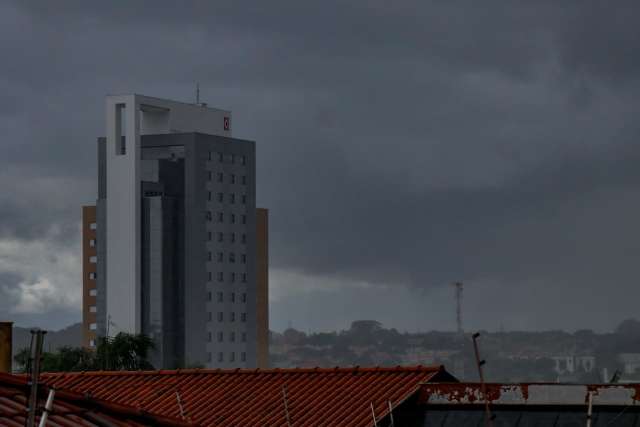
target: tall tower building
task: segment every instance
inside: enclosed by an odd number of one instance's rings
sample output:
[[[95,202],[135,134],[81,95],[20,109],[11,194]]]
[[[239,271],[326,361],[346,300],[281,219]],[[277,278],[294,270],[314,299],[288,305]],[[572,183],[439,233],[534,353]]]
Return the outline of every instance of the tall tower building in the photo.
[[[95,308],[87,310],[84,328],[100,336],[112,336],[120,332],[143,333],[153,338],[156,346],[152,361],[157,368],[171,368],[202,365],[210,368],[265,367],[268,359],[268,222],[266,209],[256,209],[255,142],[231,138],[232,114],[228,111],[137,95],[107,96],[106,105],[106,137],[98,138],[98,198],[95,210],[95,303],[87,290],[92,283],[85,284],[85,305],[94,303]],[[93,335],[87,331],[86,345],[92,344]],[[93,323],[90,310],[95,310]]]

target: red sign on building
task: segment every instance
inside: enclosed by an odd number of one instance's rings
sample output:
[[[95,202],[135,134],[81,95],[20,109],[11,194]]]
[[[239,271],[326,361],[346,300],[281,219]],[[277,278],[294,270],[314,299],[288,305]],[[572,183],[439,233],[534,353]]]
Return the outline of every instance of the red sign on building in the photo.
[[[224,130],[227,131],[230,129],[229,121],[229,117],[224,117]]]

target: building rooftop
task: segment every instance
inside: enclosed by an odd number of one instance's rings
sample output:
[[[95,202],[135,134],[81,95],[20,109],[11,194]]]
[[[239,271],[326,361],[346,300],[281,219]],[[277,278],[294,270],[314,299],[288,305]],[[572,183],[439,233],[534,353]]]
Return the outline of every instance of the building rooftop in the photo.
[[[46,383],[57,388],[84,394],[106,401],[133,407],[150,414],[180,419],[202,425],[271,426],[287,425],[287,415],[291,424],[297,427],[325,425],[356,426],[372,426],[372,404],[378,421],[389,413],[389,401],[393,409],[420,391],[420,385],[432,381],[446,382],[457,380],[440,366],[428,367],[419,366],[390,368],[333,368],[246,370],[177,370],[173,371],[50,373],[42,375],[41,379]]]
[[[145,426],[149,425],[168,426],[186,426],[191,425],[182,421],[143,413],[137,409],[95,399],[89,396],[63,390],[55,390],[52,410],[48,415],[47,426],[83,426],[87,427],[112,426]],[[29,389],[26,377],[0,373],[0,425],[20,427],[26,425]],[[42,385],[39,389],[39,402],[36,423],[40,422],[40,416],[50,388]]]

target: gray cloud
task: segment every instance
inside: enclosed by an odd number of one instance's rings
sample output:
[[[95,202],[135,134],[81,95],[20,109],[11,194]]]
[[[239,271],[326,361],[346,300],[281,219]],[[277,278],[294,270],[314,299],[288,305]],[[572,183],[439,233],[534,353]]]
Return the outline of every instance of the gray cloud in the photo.
[[[640,34],[637,2],[621,1],[613,7],[596,2],[484,2],[480,9],[475,3],[409,2],[399,6],[380,1],[303,4],[291,1],[233,4],[153,2],[87,4],[76,0],[53,5],[18,0],[0,5],[0,54],[7,59],[0,68],[0,128],[3,133],[0,238],[37,242],[44,234],[53,251],[77,249],[79,206],[95,199],[95,137],[102,133],[103,97],[106,93],[135,92],[190,101],[197,80],[209,104],[234,110],[235,135],[258,140],[259,204],[271,208],[271,266],[281,271],[295,271],[302,287],[321,278],[332,283],[366,282],[381,289],[379,297],[366,298],[370,307],[389,301],[389,289],[399,289],[396,306],[416,295],[439,291],[453,279],[485,284],[495,292],[516,287],[526,294],[534,287],[544,294],[580,295],[585,306],[596,307],[604,289],[637,296],[631,284],[636,275],[638,198],[640,184],[637,113]],[[608,322],[606,311],[590,317],[577,308],[566,314],[559,305],[556,316],[549,316],[559,327],[596,326]],[[518,317],[521,327],[541,327],[534,306],[477,316],[479,322]],[[277,301],[278,310],[287,312],[294,302]],[[516,294],[508,292],[509,303],[519,307]],[[619,318],[635,314],[630,306]],[[398,327],[416,321],[402,318]]]

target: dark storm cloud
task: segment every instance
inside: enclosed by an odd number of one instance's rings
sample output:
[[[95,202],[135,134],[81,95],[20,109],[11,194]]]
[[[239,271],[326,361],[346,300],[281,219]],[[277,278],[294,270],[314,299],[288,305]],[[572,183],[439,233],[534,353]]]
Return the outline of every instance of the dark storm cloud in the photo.
[[[210,2],[15,2],[0,4],[0,52],[6,60],[0,67],[0,117],[4,155],[0,157],[0,171],[11,166],[2,187],[0,235],[32,240],[56,225],[68,231],[79,219],[79,206],[95,198],[95,137],[102,133],[103,97],[106,93],[135,92],[190,101],[195,81],[199,81],[209,104],[234,110],[235,136],[258,140],[258,203],[271,209],[271,266],[319,276],[428,288],[454,280],[492,280],[507,284],[535,279],[554,287],[597,289],[604,280],[627,281],[636,276],[638,193],[640,184],[637,113],[639,106],[640,36],[637,1],[616,2],[615,7],[601,2],[411,2],[237,2],[221,4]],[[35,178],[63,181],[66,191],[12,192],[12,183]],[[73,232],[58,232],[60,241],[69,246]]]

